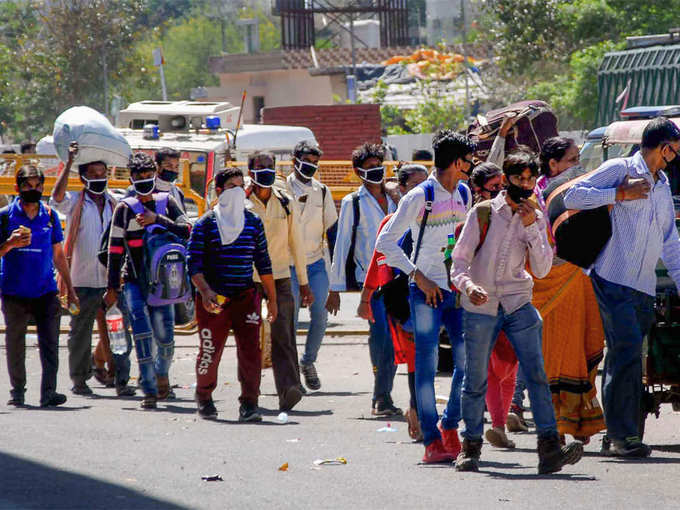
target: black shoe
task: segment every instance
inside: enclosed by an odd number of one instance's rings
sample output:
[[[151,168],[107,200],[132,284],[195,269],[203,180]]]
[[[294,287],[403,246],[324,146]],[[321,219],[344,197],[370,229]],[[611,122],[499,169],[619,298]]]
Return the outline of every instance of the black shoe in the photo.
[[[208,420],[212,420],[217,419],[218,414],[215,406],[211,398],[210,400],[198,401],[198,413],[201,418]]]
[[[321,387],[321,383],[319,378],[314,363],[306,364],[300,363],[300,370],[304,377],[306,386],[313,391],[318,391]]]
[[[300,384],[299,387],[300,391],[303,396],[308,394],[306,393],[308,393],[303,384]]]
[[[583,455],[583,444],[579,441],[575,441],[561,447],[559,435],[555,434],[554,436],[542,438],[538,438],[537,448],[539,457],[538,474],[547,474],[560,471],[565,464],[575,464],[580,461]]]
[[[155,395],[145,395],[140,405],[142,409],[156,409],[157,407],[157,396]]]
[[[602,442],[602,448],[601,453],[609,456],[633,458],[645,458],[651,456],[651,448],[645,444],[637,437],[632,437],[625,440],[621,440],[611,439],[605,436]],[[605,437],[606,439],[606,446],[605,443]]]
[[[47,407],[55,407],[63,404],[67,401],[67,397],[64,395],[56,392],[52,392],[45,398],[41,399],[40,406],[44,408]]]
[[[475,472],[479,471],[479,460],[481,456],[482,440],[475,441],[471,441],[467,439],[463,439],[462,448],[454,464],[457,471],[466,472]]]
[[[72,393],[76,395],[87,396],[92,395],[93,393],[92,389],[85,383],[81,383],[79,384],[75,384],[71,389]]]
[[[302,399],[302,393],[298,386],[293,386],[288,388],[280,399],[280,411],[289,411],[294,408],[297,403]]]
[[[257,405],[247,404],[243,403],[245,404],[241,404],[239,411],[239,422],[261,422],[262,418],[261,414],[257,410]]]
[[[391,399],[387,398],[382,400],[380,399],[376,401],[376,405],[372,410],[372,414],[375,416],[388,416],[403,415],[402,409],[395,407]]]
[[[136,395],[136,389],[128,385],[123,385],[125,386],[117,386],[116,388],[116,392],[117,396],[122,397],[131,397]]]

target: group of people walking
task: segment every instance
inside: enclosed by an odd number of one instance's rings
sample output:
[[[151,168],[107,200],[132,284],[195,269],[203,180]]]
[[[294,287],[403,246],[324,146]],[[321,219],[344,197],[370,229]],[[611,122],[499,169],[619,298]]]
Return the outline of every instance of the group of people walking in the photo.
[[[233,331],[237,351],[241,421],[261,421],[258,406],[262,365],[261,336],[264,299],[271,330],[271,356],[280,410],[292,410],[308,391],[322,387],[315,365],[330,313],[338,314],[342,292],[361,291],[358,315],[369,321],[369,355],[374,373],[371,413],[379,417],[403,414],[391,397],[397,364],[407,364],[410,401],[406,413],[411,438],[424,441],[423,463],[452,462],[459,471],[478,471],[484,436],[494,447],[515,448],[506,431],[527,430],[522,395],[527,389],[538,441],[539,473],[552,473],[579,461],[590,436],[607,429],[606,453],[624,457],[649,456],[651,449],[640,440],[637,419],[641,396],[641,342],[652,326],[656,263],[661,258],[675,281],[680,283],[680,244],[665,166],[680,156],[680,130],[664,117],[653,120],[644,131],[640,151],[632,157],[615,159],[571,185],[563,200],[568,210],[609,206],[613,234],[587,273],[558,257],[543,194],[553,180],[580,164],[574,140],[558,137],[545,141],[538,155],[523,146],[505,154],[505,138],[514,120],[507,117],[484,164],[475,159],[476,146],[468,137],[448,129],[436,133],[432,144],[433,170],[417,162],[399,166],[395,183],[386,178],[384,147],[366,142],[352,153],[352,164],[362,186],[342,199],[339,217],[330,190],[315,178],[322,152],[315,143],[301,142],[293,149],[293,172],[285,179],[277,174],[275,155],[260,151],[248,157],[248,176],[235,168],[222,169],[214,177],[216,204],[192,226],[187,219],[183,194],[174,184],[178,176],[179,152],[160,149],[154,158],[139,152],[130,158],[130,199],[117,202],[107,189],[107,167],[102,161],[78,165],[83,191],[65,191],[77,144],[57,181],[48,204],[41,202],[45,178],[38,166],[24,165],[16,174],[17,199],[0,211],[1,284],[12,406],[25,404],[25,333],[30,316],[36,320],[43,373],[40,404],[47,407],[63,404],[67,396],[56,392],[60,307],[69,308],[73,314],[69,339],[69,371],[75,395],[91,395],[87,380],[93,375],[123,396],[131,396],[129,354],[134,344],[139,367],[143,409],[174,396],[170,374],[174,348],[174,305],[150,304],[145,267],[147,231],[159,227],[187,244],[187,272],[195,289],[195,313],[199,334],[196,393],[197,413],[206,420],[218,417],[212,395],[216,387],[218,368],[228,334]],[[441,420],[436,407],[435,379],[441,330],[449,336],[453,366],[450,394]],[[103,325],[105,309],[116,305],[123,311],[128,349],[111,353]],[[296,334],[299,307],[309,307],[311,320],[302,357],[298,358]],[[602,389],[603,409],[597,401],[595,377],[607,343]],[[101,342],[92,352],[92,330],[97,321]],[[67,217],[66,243],[55,209]],[[491,414],[492,426],[484,432],[484,408]]]

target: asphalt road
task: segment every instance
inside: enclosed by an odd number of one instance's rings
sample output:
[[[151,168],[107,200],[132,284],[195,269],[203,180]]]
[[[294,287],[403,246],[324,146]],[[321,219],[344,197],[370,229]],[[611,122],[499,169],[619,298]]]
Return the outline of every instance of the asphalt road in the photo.
[[[96,397],[73,397],[68,389],[67,349],[62,348],[59,387],[70,398],[63,407],[51,410],[37,408],[40,370],[37,348],[28,347],[28,408],[16,409],[3,405],[9,384],[4,362],[0,374],[0,508],[384,508],[595,508],[678,508],[680,464],[680,416],[664,405],[660,419],[649,419],[646,438],[654,450],[651,458],[641,461],[620,461],[598,455],[600,436],[587,446],[583,461],[555,475],[538,477],[536,471],[535,434],[511,434],[518,447],[512,452],[483,447],[481,473],[458,473],[447,465],[427,466],[419,464],[424,447],[409,440],[404,420],[388,420],[396,432],[377,432],[387,423],[370,418],[372,378],[365,336],[330,337],[321,351],[318,368],[323,384],[322,390],[304,398],[284,424],[278,422],[272,372],[265,369],[260,403],[266,420],[261,424],[239,424],[234,341],[230,340],[224,352],[215,399],[220,415],[216,423],[197,419],[193,397],[195,337],[180,337],[170,378],[177,384],[177,401],[162,403],[157,411],[141,411],[138,398],[117,399],[113,390],[92,384]],[[401,366],[395,382],[394,399],[399,406],[408,405],[406,370]],[[314,460],[344,457],[348,464],[315,466]],[[447,394],[450,377],[437,377],[437,394]],[[200,478],[205,475],[220,475],[224,481],[206,482]],[[287,462],[288,471],[278,471]]]

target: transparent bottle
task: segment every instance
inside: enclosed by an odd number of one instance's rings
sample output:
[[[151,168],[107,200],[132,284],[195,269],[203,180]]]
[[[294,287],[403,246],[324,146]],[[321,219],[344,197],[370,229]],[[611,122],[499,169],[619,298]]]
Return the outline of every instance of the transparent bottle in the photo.
[[[121,312],[117,305],[113,305],[106,313],[106,322],[111,351],[117,355],[125,354],[127,350],[127,341],[124,328],[123,317]]]

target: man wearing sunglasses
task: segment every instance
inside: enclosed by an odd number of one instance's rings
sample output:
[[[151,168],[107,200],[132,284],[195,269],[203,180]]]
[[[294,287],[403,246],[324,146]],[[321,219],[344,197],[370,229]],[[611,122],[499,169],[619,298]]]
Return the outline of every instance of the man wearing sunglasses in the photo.
[[[309,283],[315,297],[314,303],[309,307],[310,321],[304,352],[300,361],[300,368],[307,387],[315,392],[322,387],[315,365],[320,347],[326,330],[328,314],[325,305],[329,290],[329,280],[326,264],[326,249],[332,254],[336,239],[338,215],[332,195],[328,187],[315,178],[322,152],[316,143],[304,140],[296,145],[293,152],[294,171],[287,177],[287,189],[296,200],[300,209],[306,256],[306,270]],[[291,267],[292,288],[295,299],[295,318],[296,330],[299,310],[301,303],[296,267]]]
[[[272,353],[272,365],[280,410],[285,411],[292,409],[302,398],[296,341],[295,320],[295,303],[291,285],[291,273],[290,266],[293,261],[300,286],[301,306],[310,306],[314,301],[307,277],[304,237],[298,206],[283,186],[274,186],[276,179],[275,156],[268,152],[257,152],[250,155],[248,159],[249,172],[252,183],[252,190],[246,203],[246,209],[258,215],[263,221],[275,284],[278,309],[278,315],[271,325]]]
[[[603,440],[603,453],[623,457],[647,457],[652,450],[641,441],[638,420],[642,391],[642,369],[641,352],[643,339],[654,323],[654,301],[656,293],[656,266],[660,257],[677,287],[680,283],[680,240],[675,224],[675,216],[669,180],[663,170],[677,162],[680,145],[680,129],[667,118],[659,117],[648,123],[643,132],[640,152],[631,157],[613,159],[604,163],[596,172],[573,187],[566,193],[564,202],[567,209],[590,209],[605,205],[611,206],[612,237],[591,268],[591,278],[602,316],[607,348],[602,387],[604,409],[608,440]]]

